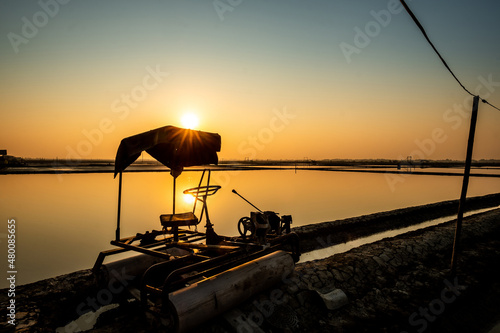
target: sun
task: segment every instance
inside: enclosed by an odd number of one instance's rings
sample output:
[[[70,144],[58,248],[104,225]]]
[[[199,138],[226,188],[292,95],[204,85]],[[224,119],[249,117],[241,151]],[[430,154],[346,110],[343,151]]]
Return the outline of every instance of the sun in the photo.
[[[192,113],[187,113],[182,116],[181,121],[183,127],[189,129],[193,129],[197,127],[199,123],[199,119],[198,116]]]
[[[189,194],[183,194],[183,199],[186,204],[192,204],[190,205],[194,204],[195,200],[195,197]]]

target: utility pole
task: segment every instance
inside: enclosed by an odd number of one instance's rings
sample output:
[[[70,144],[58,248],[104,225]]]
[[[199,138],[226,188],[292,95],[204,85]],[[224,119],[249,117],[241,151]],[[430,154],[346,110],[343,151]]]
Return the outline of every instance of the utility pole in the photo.
[[[471,166],[474,140],[478,111],[479,96],[474,96],[473,100],[473,104],[471,118],[469,135],[468,139],[467,152],[463,180],[462,188],[458,211],[456,227],[453,248],[451,266],[451,273],[455,276],[457,263],[457,258],[460,247],[460,243],[462,224],[464,209],[466,198]]]

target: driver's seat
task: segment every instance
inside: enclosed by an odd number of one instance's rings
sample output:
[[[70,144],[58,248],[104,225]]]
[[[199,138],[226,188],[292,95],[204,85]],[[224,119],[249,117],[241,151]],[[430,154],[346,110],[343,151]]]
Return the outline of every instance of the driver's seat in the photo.
[[[207,186],[201,186],[207,169],[205,169],[202,174],[198,187],[188,189],[183,191],[184,194],[189,194],[195,197],[194,207],[192,212],[183,213],[165,214],[160,215],[160,221],[164,230],[167,228],[172,228],[171,232],[174,236],[174,241],[178,241],[178,227],[187,226],[197,226],[205,214],[206,219],[207,237],[212,238],[217,238],[210,235],[214,234],[209,218],[207,203],[207,197],[216,193],[221,187],[217,185],[209,185],[211,171],[208,169]],[[202,202],[201,215],[200,220],[195,214],[197,201]]]
[[[164,214],[160,215],[160,221],[164,231],[168,228],[171,228],[171,233],[173,233],[175,242],[179,242],[179,226],[197,226],[200,222],[193,212],[189,212],[185,213],[169,214]]]
[[[182,226],[197,226],[200,222],[193,212],[186,212],[188,213],[166,214],[162,214],[160,217],[161,225],[165,228],[175,227]]]

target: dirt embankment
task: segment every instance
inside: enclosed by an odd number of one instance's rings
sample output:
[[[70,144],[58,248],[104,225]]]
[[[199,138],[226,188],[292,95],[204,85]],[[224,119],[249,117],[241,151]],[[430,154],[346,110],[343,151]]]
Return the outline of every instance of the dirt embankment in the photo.
[[[500,320],[500,214],[499,209],[467,218],[463,224],[461,249],[457,272],[453,274],[449,271],[455,226],[453,222],[413,232],[367,245],[324,259],[297,265],[294,276],[287,279],[279,289],[283,294],[282,299],[289,299],[285,304],[287,317],[295,317],[294,325],[280,325],[296,332],[487,332],[495,322]],[[348,304],[336,310],[328,310],[320,296],[340,290],[345,293]],[[265,331],[276,331],[271,312],[268,320],[263,321],[261,328]],[[257,303],[248,305],[244,313],[250,314],[258,308]],[[283,305],[275,304],[275,308],[283,312]],[[248,321],[258,317],[249,315]]]
[[[200,332],[435,332],[483,332],[498,319],[500,308],[500,209],[464,219],[462,249],[456,274],[450,274],[449,268],[454,229],[453,223],[428,228],[370,244],[324,259],[297,265],[293,276],[283,277],[283,283],[268,291],[245,302],[226,315],[215,319],[200,328]],[[151,329],[137,302],[128,302],[111,292],[106,293],[94,284],[91,271],[85,270],[67,275],[16,287],[16,327],[19,332],[49,332],[66,325],[77,316],[78,310],[95,308],[110,302],[109,293],[115,301],[122,301],[121,306],[88,320],[98,319],[93,332],[147,332]],[[456,213],[457,202],[451,201],[296,228],[305,249],[319,248],[318,237],[331,237],[329,244],[419,222]],[[500,194],[469,200],[466,207],[475,209],[499,205]],[[0,317],[7,318],[7,290],[0,290]],[[12,328],[2,319],[0,329]],[[67,326],[68,332],[75,331],[77,324]]]
[[[347,242],[352,240],[388,230],[397,229],[421,223],[430,220],[442,217],[456,215],[458,210],[458,199],[441,202],[377,213],[339,220],[335,221],[311,224],[292,229],[301,236],[301,248],[303,252],[311,251],[328,245],[332,245]],[[465,207],[467,211],[471,211],[486,208],[500,206],[500,193],[477,197],[468,198]]]

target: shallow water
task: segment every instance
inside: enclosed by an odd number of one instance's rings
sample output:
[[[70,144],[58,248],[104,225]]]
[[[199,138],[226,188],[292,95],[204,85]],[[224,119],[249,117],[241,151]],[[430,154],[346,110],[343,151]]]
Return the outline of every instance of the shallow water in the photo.
[[[112,248],[109,242],[115,235],[117,207],[118,180],[107,174],[76,174],[0,175],[3,190],[0,194],[0,230],[1,251],[7,258],[7,221],[13,218],[16,222],[16,253],[17,285],[23,284],[54,276],[92,267],[100,251]],[[375,173],[333,172],[306,170],[273,170],[253,171],[213,171],[211,184],[222,184],[222,189],[208,200],[210,217],[218,234],[237,235],[237,221],[255,209],[231,192],[233,188],[259,208],[293,216],[293,226],[333,220],[459,198],[462,181],[461,177],[418,175],[394,175]],[[160,229],[159,215],[172,212],[172,178],[168,172],[149,172],[145,173],[125,173],[123,177],[123,194],[121,232],[123,237],[153,229]],[[176,212],[191,210],[192,204],[184,201],[182,190],[198,185],[201,172],[185,172],[178,178]],[[474,196],[500,192],[500,178],[485,178],[473,177],[470,181],[468,196]],[[1,280],[0,288],[7,287],[7,281]],[[7,261],[3,260],[3,267],[7,272]],[[204,230],[202,221],[198,228]]]
[[[389,238],[409,232],[448,222],[457,218],[456,215],[452,215],[426,221],[422,223],[398,229],[386,231],[344,243],[336,244],[332,246],[319,249],[302,254],[299,263],[322,259],[329,257],[335,254],[343,253],[360,246],[376,242],[385,238]],[[500,207],[495,207],[471,211],[464,213],[464,217],[500,208]]]

